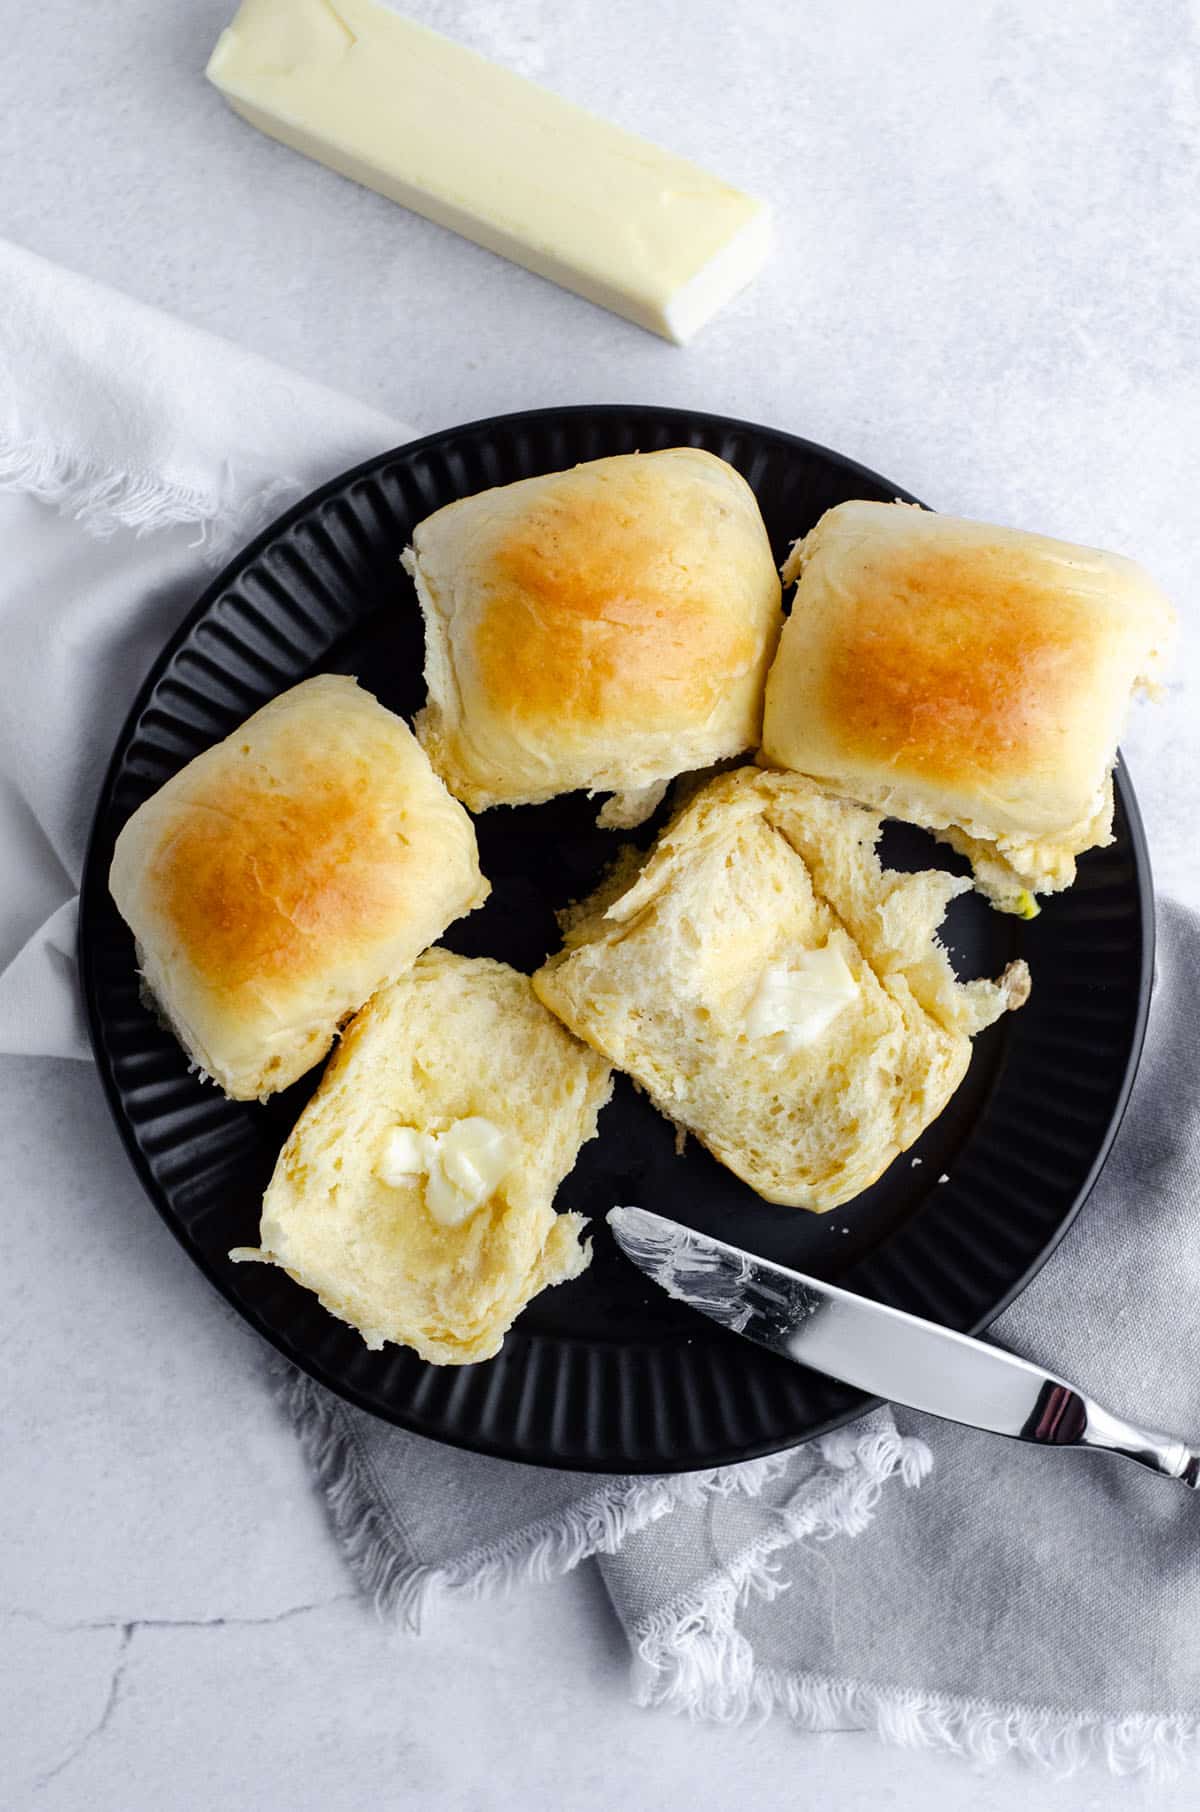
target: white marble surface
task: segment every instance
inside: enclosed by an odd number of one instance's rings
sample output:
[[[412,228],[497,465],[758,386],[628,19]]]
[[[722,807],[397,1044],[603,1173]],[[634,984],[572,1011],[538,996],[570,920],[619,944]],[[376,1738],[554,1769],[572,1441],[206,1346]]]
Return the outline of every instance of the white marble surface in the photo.
[[[780,218],[776,256],[760,282],[684,353],[653,340],[263,141],[226,113],[199,73],[230,0],[116,0],[90,7],[6,8],[0,75],[0,232],[427,426],[556,401],[641,399],[709,407],[792,428],[877,466],[933,503],[1126,549],[1147,561],[1189,617],[1200,428],[1200,331],[1197,308],[1200,15],[1194,0],[978,0],[849,0],[839,8],[637,0],[424,0],[411,11],[773,198]],[[1159,1791],[1093,1774],[1057,1787],[1011,1766],[981,1777],[952,1760],[885,1751],[867,1736],[696,1728],[628,1706],[623,1644],[590,1572],[506,1602],[449,1607],[417,1643],[384,1629],[350,1593],[292,1441],[263,1390],[257,1344],[193,1272],[137,1191],[87,1066],[0,1062],[2,1463],[0,1506],[0,1802],[11,1807],[344,1810],[374,1803],[478,1812],[519,1805],[717,1807],[750,1790],[759,1807],[1098,1808],[1194,1805],[1194,1782]],[[1126,740],[1162,885],[1200,905],[1198,662],[1188,644],[1163,707],[1142,712]]]

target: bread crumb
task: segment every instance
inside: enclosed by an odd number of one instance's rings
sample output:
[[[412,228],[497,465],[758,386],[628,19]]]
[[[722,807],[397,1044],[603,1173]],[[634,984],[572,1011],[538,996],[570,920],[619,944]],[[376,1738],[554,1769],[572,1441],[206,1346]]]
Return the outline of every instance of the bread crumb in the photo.
[[[664,779],[643,787],[612,793],[598,813],[595,821],[598,828],[608,830],[631,829],[643,824],[654,814],[666,793],[670,779]]]
[[[688,1135],[687,1128],[676,1122],[674,1136],[674,1149],[676,1157],[682,1157],[685,1151]]]
[[[597,888],[584,898],[572,901],[556,911],[555,916],[562,937],[569,943],[575,927],[615,903],[634,882],[646,858],[646,853],[636,843],[626,842],[620,846],[616,854],[605,868]]]

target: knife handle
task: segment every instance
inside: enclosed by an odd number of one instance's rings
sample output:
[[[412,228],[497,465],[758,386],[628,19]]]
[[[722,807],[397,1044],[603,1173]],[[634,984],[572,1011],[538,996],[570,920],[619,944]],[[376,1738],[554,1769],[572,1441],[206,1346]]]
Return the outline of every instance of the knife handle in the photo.
[[[1195,1490],[1200,1484],[1200,1456],[1177,1438],[1123,1420],[1061,1381],[1047,1380],[1020,1438],[1040,1445],[1071,1446],[1119,1454],[1161,1475],[1176,1479]]]

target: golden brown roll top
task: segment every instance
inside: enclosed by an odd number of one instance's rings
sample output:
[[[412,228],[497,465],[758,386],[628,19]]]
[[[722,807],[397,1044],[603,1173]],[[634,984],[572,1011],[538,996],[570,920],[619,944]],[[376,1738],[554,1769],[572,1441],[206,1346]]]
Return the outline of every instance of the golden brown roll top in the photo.
[[[416,722],[417,733],[446,784],[474,810],[501,803],[537,802],[571,789],[632,792],[755,746],[760,735],[763,685],[781,622],[780,590],[766,533],[753,493],[732,467],[704,451],[682,448],[655,453],[613,457],[498,488],[448,505],[419,525],[405,558],[425,614],[429,703]]]
[[[941,831],[975,860],[979,879],[1002,905],[1015,905],[1022,889],[1052,890],[1070,883],[1076,854],[1110,838],[1112,804],[1110,776],[1120,730],[1133,687],[1153,683],[1171,639],[1174,613],[1147,575],[1130,560],[1043,537],[932,514],[907,505],[852,502],[835,507],[794,547],[783,574],[799,583],[767,687],[762,759],[771,765],[796,769],[885,812]]]
[[[322,675],[293,688],[256,713],[235,733],[191,762],[135,813],[118,837],[110,878],[112,897],[134,933],[147,983],[193,1061],[236,1099],[262,1097],[285,1087],[325,1056],[340,1023],[384,983],[395,979],[455,920],[487,897],[470,819],[439,781],[408,727],[347,677]]]

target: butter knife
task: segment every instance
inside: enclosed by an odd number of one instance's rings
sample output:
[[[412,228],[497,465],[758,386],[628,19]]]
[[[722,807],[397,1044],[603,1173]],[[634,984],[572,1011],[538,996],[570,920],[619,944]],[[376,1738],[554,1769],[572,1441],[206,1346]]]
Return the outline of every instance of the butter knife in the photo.
[[[1128,1423],[1097,1404],[1064,1379],[1002,1349],[784,1267],[637,1207],[616,1207],[607,1217],[618,1246],[639,1269],[671,1295],[728,1329],[776,1353],[875,1396],[963,1424],[1043,1446],[1085,1448],[1118,1454],[1195,1489],[1200,1483],[1200,1455],[1174,1436]]]

